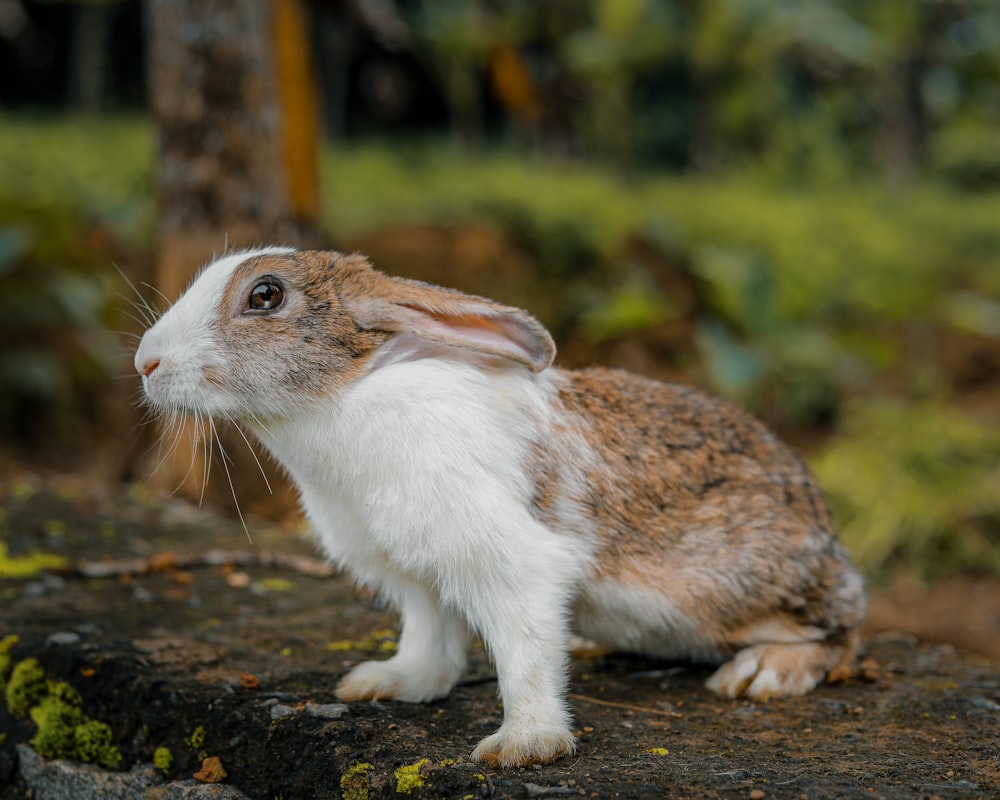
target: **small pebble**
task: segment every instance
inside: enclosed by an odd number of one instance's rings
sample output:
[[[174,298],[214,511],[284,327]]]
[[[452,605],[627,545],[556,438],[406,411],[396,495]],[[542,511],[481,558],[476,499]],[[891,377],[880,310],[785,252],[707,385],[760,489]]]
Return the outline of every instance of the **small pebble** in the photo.
[[[278,703],[271,706],[270,715],[272,720],[278,720],[290,718],[296,716],[297,713],[295,709],[289,706]]]
[[[750,800],[763,800],[765,797],[765,792],[761,789],[758,788],[751,791],[749,795]]]
[[[133,599],[138,602],[147,603],[154,601],[156,598],[155,594],[144,587],[138,585],[133,588],[132,593]]]
[[[78,633],[70,631],[64,631],[51,634],[47,637],[46,642],[48,646],[66,646],[76,644],[80,641],[81,637]]]
[[[344,703],[316,704],[311,703],[306,706],[307,713],[315,717],[334,720],[339,719],[349,713],[349,707]]]

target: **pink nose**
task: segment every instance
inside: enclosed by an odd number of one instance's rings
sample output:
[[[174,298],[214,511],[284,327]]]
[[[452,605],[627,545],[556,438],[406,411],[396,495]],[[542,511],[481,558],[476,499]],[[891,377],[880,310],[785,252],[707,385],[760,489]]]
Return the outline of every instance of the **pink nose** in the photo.
[[[148,377],[150,375],[159,367],[160,363],[160,359],[155,359],[150,361],[143,365],[141,372],[143,375]]]

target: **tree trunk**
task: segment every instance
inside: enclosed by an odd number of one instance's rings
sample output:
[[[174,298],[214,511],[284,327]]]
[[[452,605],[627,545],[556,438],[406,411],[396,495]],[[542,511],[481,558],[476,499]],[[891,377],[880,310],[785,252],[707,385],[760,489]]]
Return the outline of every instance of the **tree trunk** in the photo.
[[[318,240],[317,102],[301,0],[147,0],[151,42],[151,101],[158,129],[158,247],[155,274],[156,285],[173,302],[202,264],[228,250],[263,244],[316,245]],[[180,485],[186,495],[201,491],[202,475],[201,454],[184,445],[158,472],[157,483]],[[232,434],[225,450],[238,461],[251,458],[238,433]]]

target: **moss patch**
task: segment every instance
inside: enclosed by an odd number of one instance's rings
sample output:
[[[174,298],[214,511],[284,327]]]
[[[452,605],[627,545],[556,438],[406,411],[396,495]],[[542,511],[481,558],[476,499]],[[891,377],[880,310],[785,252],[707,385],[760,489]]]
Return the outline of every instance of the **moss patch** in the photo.
[[[366,762],[360,762],[353,765],[341,775],[340,786],[343,800],[368,800],[370,786],[368,773],[374,770],[374,765]]]
[[[5,696],[9,712],[16,718],[22,719],[30,717],[37,730],[30,742],[38,754],[45,758],[60,758],[73,759],[110,768],[116,767],[122,759],[121,753],[114,745],[112,732],[108,724],[86,717],[83,712],[81,696],[69,683],[48,681],[44,670],[36,659],[26,659],[15,666],[6,687]]]
[[[191,735],[185,738],[185,744],[192,749],[198,749],[204,746],[206,738],[206,731],[204,726],[199,725],[192,731]]]
[[[395,776],[397,780],[396,793],[410,794],[416,788],[422,787],[424,783],[421,773],[422,768],[427,764],[429,760],[425,758],[418,761],[413,764],[401,766],[395,770]]]
[[[24,719],[28,717],[31,708],[39,703],[46,695],[48,688],[44,670],[36,659],[30,658],[18,663],[13,669],[5,688],[5,697],[8,709],[11,715],[17,719]]]
[[[10,556],[6,543],[0,542],[0,578],[25,579],[33,577],[46,570],[64,567],[67,563],[67,559],[57,555],[39,552],[30,552],[20,556]]]
[[[110,768],[116,767],[122,759],[120,751],[114,746],[111,728],[107,724],[87,717],[83,714],[82,703],[79,693],[66,683],[48,683],[48,693],[39,704],[30,709],[30,715],[38,730],[30,742],[36,751],[45,758],[69,758]]]
[[[0,695],[5,694],[6,690],[7,681],[11,674],[13,664],[12,651],[19,641],[18,635],[6,635],[0,642]]]
[[[169,774],[173,765],[173,755],[169,748],[163,746],[156,748],[153,754],[153,762],[156,768],[160,770],[165,775]]]
[[[63,698],[52,694],[46,697],[37,705],[30,709],[30,717],[37,727],[37,732],[30,742],[38,754],[45,758],[72,758],[76,756],[76,741],[75,732],[77,727],[83,724],[83,713],[79,703],[67,702],[68,693],[64,693]]]
[[[76,756],[79,760],[90,763],[95,763],[106,768],[115,768],[122,761],[122,756],[118,748],[114,746],[111,728],[105,723],[91,719],[85,719],[83,723],[76,726],[74,733],[76,748]]]

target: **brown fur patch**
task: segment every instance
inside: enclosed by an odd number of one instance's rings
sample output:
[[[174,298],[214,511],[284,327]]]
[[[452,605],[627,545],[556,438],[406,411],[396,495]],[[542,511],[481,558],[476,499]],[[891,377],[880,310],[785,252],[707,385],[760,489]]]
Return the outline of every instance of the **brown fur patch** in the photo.
[[[787,618],[788,628],[815,627],[832,634],[857,627],[864,608],[863,594],[845,587],[861,586],[837,542],[823,496],[802,461],[755,418],[731,404],[688,387],[664,384],[625,373],[597,369],[565,373],[558,397],[566,419],[576,419],[599,462],[587,470],[586,512],[595,520],[602,546],[594,579],[657,589],[679,611],[699,623],[708,639],[731,650],[744,644],[741,632],[775,616]],[[550,504],[544,491],[535,500],[540,510]]]

